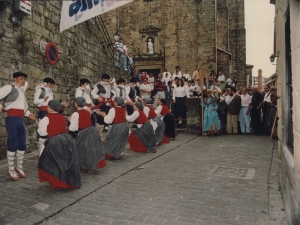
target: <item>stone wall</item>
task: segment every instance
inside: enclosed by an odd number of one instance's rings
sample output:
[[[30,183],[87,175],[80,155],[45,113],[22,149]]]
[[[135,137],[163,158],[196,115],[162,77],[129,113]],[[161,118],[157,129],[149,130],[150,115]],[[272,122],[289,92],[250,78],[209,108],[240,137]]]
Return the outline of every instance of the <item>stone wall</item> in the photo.
[[[231,56],[226,53],[223,51],[218,50],[217,53],[217,63],[218,67],[217,70],[219,71],[223,71],[226,75],[230,74],[231,68]]]
[[[119,8],[104,14],[103,18],[111,36],[118,30],[125,42],[130,42],[131,46],[130,49],[138,59],[143,53],[147,58],[147,39],[149,35],[140,34],[139,30],[149,25],[153,26],[160,29],[154,44],[154,53],[158,55],[161,50],[162,54],[162,59],[157,59],[156,55],[136,64],[137,69],[145,69],[148,67],[152,69],[156,66],[157,69],[167,67],[172,74],[175,66],[180,65],[182,71],[188,70],[192,73],[196,65],[200,65],[208,74],[212,69],[216,70],[224,65],[217,65],[217,48],[221,48],[226,51],[235,51],[236,61],[232,67],[233,68],[237,67],[238,71],[236,75],[240,81],[245,82],[246,78],[245,70],[246,62],[246,47],[244,15],[244,0],[191,0],[179,1],[175,0],[161,1],[153,0],[151,1],[139,0],[134,1]]]
[[[218,7],[217,10],[217,44],[218,48],[220,48],[224,50],[228,50],[229,44],[229,26],[228,21],[229,23],[228,16],[228,7]]]
[[[246,46],[246,35],[245,24],[244,11],[245,13],[244,4],[244,0],[227,0],[227,4],[229,9],[229,47],[228,51],[232,53],[232,58],[234,59],[232,62],[232,69],[237,72],[232,74],[234,78],[237,78],[239,82],[238,85],[241,86],[246,86],[246,48],[243,47]]]
[[[278,56],[276,64],[277,86],[277,91],[279,99],[277,109],[278,107],[278,133],[279,173],[279,182],[286,214],[287,222],[289,224],[300,224],[300,183],[299,179],[300,171],[300,127],[299,107],[300,93],[300,81],[298,75],[300,71],[299,60],[300,54],[299,50],[300,44],[300,38],[298,34],[300,23],[300,3],[296,0],[275,0],[275,7],[276,14],[275,21],[275,41],[276,45],[273,54]],[[287,62],[290,54],[291,54],[292,83],[288,83],[289,66]],[[293,147],[291,151],[288,145],[288,140],[291,136],[291,130],[293,130]],[[289,104],[291,97],[293,105],[292,108],[292,123],[288,123],[290,118],[289,109],[291,108]],[[291,31],[286,30],[286,23],[288,26],[288,18],[290,15],[290,23],[289,27]],[[286,47],[291,42],[291,53]],[[292,86],[292,94],[289,94],[289,90]],[[288,39],[288,34],[291,34],[291,40]]]
[[[206,73],[213,69],[216,71],[217,65],[217,35],[216,30],[217,32],[216,21],[216,0],[204,0],[199,3],[198,8],[198,14],[201,15],[199,19],[199,26],[198,31],[199,35],[198,44],[198,48],[199,64]]]
[[[56,43],[60,52],[59,60],[58,64],[52,67],[52,77],[56,81],[55,94],[56,99],[67,100],[74,100],[75,88],[78,87],[80,78],[89,78],[93,85],[101,79],[101,74],[106,73],[117,77],[121,76],[125,76],[125,73],[115,70],[114,63],[112,59],[102,47],[98,34],[92,31],[92,25],[89,21],[68,29],[59,35],[59,25],[61,6],[61,1],[31,1],[32,5],[32,15],[24,15],[13,10],[12,2],[8,1],[6,2],[1,2],[0,10],[0,87],[4,86],[12,81],[12,74],[17,71],[21,71],[29,75],[28,79],[29,87],[27,94],[31,111],[37,115],[38,108],[33,105],[33,98],[35,85],[49,75],[49,65],[40,52],[39,45],[41,37]],[[27,132],[27,139],[28,149],[31,150],[37,149],[35,143],[37,139],[36,131],[37,127],[35,123],[26,118]],[[4,121],[6,113],[0,114],[1,136],[0,148],[1,152],[1,159],[5,155],[7,137]],[[65,110],[65,115],[69,115],[75,108]],[[25,44],[20,44],[20,37],[25,40]],[[17,22],[12,22],[13,18]]]

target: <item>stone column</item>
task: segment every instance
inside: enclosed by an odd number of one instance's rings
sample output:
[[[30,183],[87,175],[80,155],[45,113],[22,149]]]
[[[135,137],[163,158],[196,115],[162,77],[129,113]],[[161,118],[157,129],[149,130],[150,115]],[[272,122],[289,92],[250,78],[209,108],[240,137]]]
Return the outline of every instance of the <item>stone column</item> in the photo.
[[[258,71],[258,91],[264,90],[263,89],[263,82],[262,71],[260,68]]]
[[[202,111],[200,105],[200,98],[196,97],[192,97],[187,99],[187,105],[188,109],[187,116],[187,129],[188,133],[190,133],[200,135],[202,131]]]

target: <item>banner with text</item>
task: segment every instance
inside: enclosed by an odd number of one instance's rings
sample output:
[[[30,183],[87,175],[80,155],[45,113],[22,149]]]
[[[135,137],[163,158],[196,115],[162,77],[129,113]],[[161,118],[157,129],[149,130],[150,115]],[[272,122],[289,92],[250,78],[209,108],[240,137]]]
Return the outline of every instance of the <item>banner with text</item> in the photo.
[[[61,32],[71,27],[87,20],[104,13],[126,4],[133,1],[134,0],[74,0],[72,1],[63,1],[60,24],[60,32]]]

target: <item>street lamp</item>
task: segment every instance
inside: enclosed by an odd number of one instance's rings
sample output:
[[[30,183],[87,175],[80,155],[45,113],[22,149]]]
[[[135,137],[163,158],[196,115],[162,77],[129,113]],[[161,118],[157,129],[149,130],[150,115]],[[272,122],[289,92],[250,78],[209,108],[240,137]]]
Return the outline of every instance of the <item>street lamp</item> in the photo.
[[[120,37],[118,33],[118,31],[116,31],[116,32],[113,36],[115,41],[118,41]]]
[[[275,59],[275,57],[279,57],[273,54],[270,56],[270,62],[273,63],[274,63]]]

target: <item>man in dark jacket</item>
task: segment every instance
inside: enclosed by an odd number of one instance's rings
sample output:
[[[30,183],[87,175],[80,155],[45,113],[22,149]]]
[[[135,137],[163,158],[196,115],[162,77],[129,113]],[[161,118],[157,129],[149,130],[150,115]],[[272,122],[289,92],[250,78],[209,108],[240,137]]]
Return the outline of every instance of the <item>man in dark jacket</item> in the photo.
[[[231,87],[232,97],[228,105],[227,125],[227,130],[228,134],[231,134],[233,131],[233,134],[237,134],[238,132],[238,125],[237,127],[238,121],[238,116],[240,112],[241,106],[241,97],[236,93],[236,89],[235,87]]]
[[[263,127],[261,122],[260,115],[261,110],[263,103],[263,96],[258,91],[256,86],[253,86],[251,89],[253,96],[252,94],[251,105],[250,115],[252,126],[253,132],[258,135],[261,135],[263,131]]]

